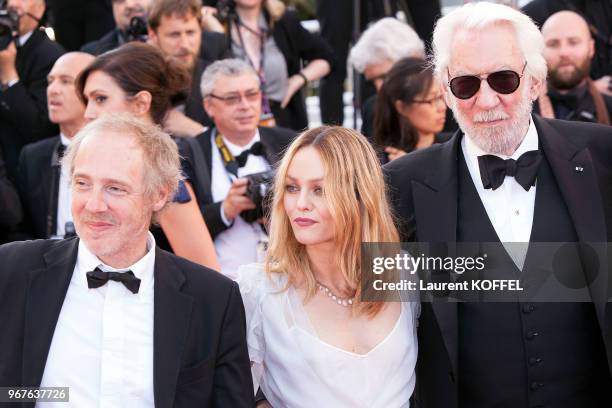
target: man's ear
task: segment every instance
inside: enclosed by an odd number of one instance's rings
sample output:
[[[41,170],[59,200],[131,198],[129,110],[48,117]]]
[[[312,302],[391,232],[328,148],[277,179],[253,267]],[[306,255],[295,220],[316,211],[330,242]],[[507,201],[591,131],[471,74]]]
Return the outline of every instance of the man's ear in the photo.
[[[213,118],[213,110],[211,104],[210,97],[204,97],[203,100],[203,107],[205,111],[210,118]]]
[[[166,204],[169,200],[170,199],[169,194],[168,188],[167,187],[163,187],[157,194],[156,196],[152,197],[151,209],[155,213],[161,210]]]
[[[540,95],[543,90],[543,85],[544,85],[543,81],[532,76],[530,78],[530,87],[529,92],[531,100],[535,101],[536,100],[538,99]]]
[[[589,39],[589,47],[588,58],[591,59],[593,58],[595,51],[595,43],[593,39],[591,39],[593,38]]]
[[[139,117],[143,116],[149,112],[151,107],[152,100],[152,96],[150,92],[144,90],[137,93],[131,100],[132,113]]]
[[[157,35],[155,31],[150,27],[147,28],[148,34],[148,41],[149,43],[158,47],[159,45],[159,43]]]

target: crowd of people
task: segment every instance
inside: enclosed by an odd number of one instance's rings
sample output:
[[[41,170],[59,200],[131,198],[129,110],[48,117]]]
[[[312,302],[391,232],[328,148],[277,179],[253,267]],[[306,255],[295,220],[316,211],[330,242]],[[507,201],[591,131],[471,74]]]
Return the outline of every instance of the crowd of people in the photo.
[[[40,28],[46,14],[44,0],[7,0],[13,32],[0,54],[0,244],[0,387],[69,387],[70,406],[181,407],[206,406],[235,407],[598,407],[612,405],[612,322],[604,286],[595,277],[601,263],[585,262],[581,251],[565,256],[588,289],[587,302],[539,303],[516,299],[501,303],[460,303],[402,298],[367,299],[362,290],[368,281],[363,243],[438,242],[559,243],[612,242],[612,86],[611,45],[599,38],[609,31],[593,13],[593,3],[535,0],[521,11],[491,2],[468,3],[433,21],[410,25],[393,17],[383,17],[366,28],[349,52],[332,41],[303,28],[295,12],[278,0],[235,0],[212,7],[197,0],[111,0],[115,27],[99,23],[100,37],[75,42],[68,31],[59,30],[57,43]],[[339,113],[330,107],[328,124],[309,130],[303,89],[315,80],[328,89],[322,109],[333,105],[335,81],[345,76],[347,63],[372,84],[372,92],[361,106],[362,132],[334,125]],[[519,260],[510,252],[481,277],[530,276],[543,267],[532,249]],[[319,3],[323,21],[334,11]],[[58,402],[39,400],[36,406],[58,406]]]

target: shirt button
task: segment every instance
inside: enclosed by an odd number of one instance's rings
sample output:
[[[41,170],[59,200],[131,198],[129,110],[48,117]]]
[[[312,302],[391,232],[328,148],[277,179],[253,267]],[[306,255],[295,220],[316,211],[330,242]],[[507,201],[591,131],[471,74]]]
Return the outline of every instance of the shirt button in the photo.
[[[516,215],[516,216],[520,215],[520,211],[517,209],[515,210],[514,211],[514,215]]]
[[[530,365],[533,366],[540,364],[542,361],[542,359],[538,357],[530,357],[529,360],[528,359]]]
[[[526,337],[527,340],[532,340],[540,334],[536,331],[530,331],[528,332],[527,332],[525,337]]]
[[[533,382],[530,384],[530,389],[533,391],[535,391],[542,387],[543,387],[543,383]]]
[[[536,310],[534,305],[528,305],[526,304],[522,306],[522,310],[524,314],[529,314]]]

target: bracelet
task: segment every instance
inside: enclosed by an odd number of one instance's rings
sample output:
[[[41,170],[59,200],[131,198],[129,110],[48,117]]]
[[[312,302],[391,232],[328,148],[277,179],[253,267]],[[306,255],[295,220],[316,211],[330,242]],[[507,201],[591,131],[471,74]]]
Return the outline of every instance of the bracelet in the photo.
[[[309,82],[308,78],[306,77],[302,71],[301,71],[297,73],[304,81],[303,87],[307,86]]]

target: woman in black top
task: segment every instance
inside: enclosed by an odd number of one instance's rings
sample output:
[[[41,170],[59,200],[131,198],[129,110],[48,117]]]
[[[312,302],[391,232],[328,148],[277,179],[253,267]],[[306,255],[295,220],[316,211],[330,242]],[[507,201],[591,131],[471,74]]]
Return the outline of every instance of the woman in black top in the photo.
[[[226,26],[222,26],[205,11],[203,19],[205,28],[211,30],[224,30],[231,39],[231,50],[234,57],[247,60],[259,74],[262,82],[263,91],[263,123],[273,115],[275,121],[267,123],[299,130],[308,126],[304,97],[300,91],[308,82],[318,80],[330,72],[334,58],[332,49],[320,36],[312,34],[302,27],[297,15],[293,11],[288,11],[280,0],[235,0],[229,9]]]
[[[447,140],[449,135],[439,134],[444,127],[446,108],[442,88],[434,79],[432,69],[428,62],[419,58],[405,58],[398,61],[387,75],[377,97],[374,124],[374,141],[386,153],[383,158],[383,162],[391,161],[414,150],[430,146],[435,143]]]

